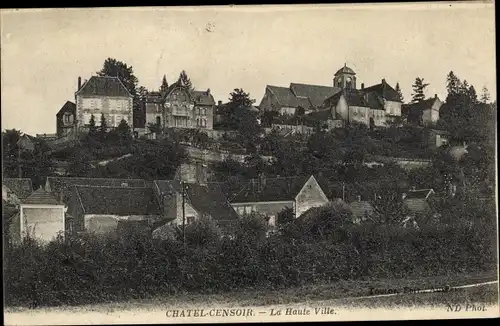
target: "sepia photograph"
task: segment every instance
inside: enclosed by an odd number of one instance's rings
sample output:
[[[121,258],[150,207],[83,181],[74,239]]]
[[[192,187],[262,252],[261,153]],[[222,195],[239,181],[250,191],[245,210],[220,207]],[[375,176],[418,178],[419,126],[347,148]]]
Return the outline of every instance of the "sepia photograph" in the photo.
[[[347,4],[191,6],[31,9],[4,9],[0,10],[3,258],[4,325],[158,324],[456,319],[499,317],[497,166],[497,99],[494,1],[442,2]]]

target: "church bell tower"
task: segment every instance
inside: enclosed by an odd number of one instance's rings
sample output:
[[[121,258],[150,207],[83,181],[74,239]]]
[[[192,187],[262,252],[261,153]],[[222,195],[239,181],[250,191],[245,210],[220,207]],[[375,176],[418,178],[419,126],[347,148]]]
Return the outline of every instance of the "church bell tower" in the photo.
[[[350,89],[356,89],[356,74],[352,69],[348,67],[347,67],[345,63],[344,66],[335,73],[333,81],[333,87],[337,87],[343,89],[349,90]]]

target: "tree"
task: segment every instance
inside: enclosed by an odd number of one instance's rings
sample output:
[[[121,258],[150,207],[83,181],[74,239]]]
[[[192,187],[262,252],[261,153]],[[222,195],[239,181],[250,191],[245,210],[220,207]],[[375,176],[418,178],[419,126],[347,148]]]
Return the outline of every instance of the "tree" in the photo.
[[[243,91],[244,90],[240,88],[238,89],[234,89],[234,91],[230,93],[229,104],[229,106],[234,108],[237,107],[243,107],[247,108],[252,106],[255,102],[255,99],[250,99],[250,94]]]
[[[134,74],[132,66],[128,66],[126,63],[117,60],[113,58],[109,58],[105,60],[105,61],[101,70],[96,73],[100,76],[107,76],[118,77],[132,95],[135,96],[136,94],[136,89],[138,82],[138,80]]]
[[[159,90],[161,94],[165,94],[166,93],[169,86],[166,78],[166,75],[164,75],[162,81],[161,85]]]
[[[128,145],[130,144],[132,140],[132,136],[131,129],[126,120],[122,119],[120,123],[117,128],[117,133],[119,137],[121,145]]]
[[[397,82],[395,88],[396,91],[398,95],[399,100],[402,102],[404,102],[404,98],[402,92],[400,88],[399,82]]]
[[[89,126],[89,131],[88,133],[89,137],[94,138],[96,138],[95,137],[97,133],[97,129],[95,121],[95,118],[93,114],[92,114],[90,119]]]
[[[103,112],[102,112],[101,117],[99,129],[99,136],[101,140],[104,140],[107,132],[107,124],[106,119]]]
[[[480,100],[481,102],[487,104],[490,100],[490,95],[489,91],[486,86],[483,86],[482,91],[482,92]]]
[[[419,77],[418,76],[415,80],[414,84],[412,86],[413,90],[412,97],[412,103],[420,102],[424,100],[425,100],[425,88],[430,85],[428,83],[424,83],[424,79]]]
[[[458,94],[460,90],[461,84],[461,82],[459,78],[455,75],[453,71],[449,71],[451,72],[447,75],[447,79],[446,86],[448,94]]]
[[[189,77],[188,77],[186,72],[184,71],[186,70],[182,70],[179,76],[178,83],[179,85],[188,89],[189,90],[193,90],[193,87]]]

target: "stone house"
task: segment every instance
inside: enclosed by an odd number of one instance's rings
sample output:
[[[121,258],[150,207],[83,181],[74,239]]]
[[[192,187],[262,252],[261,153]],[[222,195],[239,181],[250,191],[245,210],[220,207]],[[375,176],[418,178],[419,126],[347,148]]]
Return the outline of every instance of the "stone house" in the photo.
[[[167,128],[205,129],[209,130],[213,129],[213,117],[215,105],[215,101],[209,89],[206,91],[191,90],[183,86],[178,83],[174,83],[165,94],[163,98],[163,125]]]
[[[296,83],[292,83],[287,87],[275,86],[271,85],[267,85],[262,99],[259,105],[260,112],[269,111],[276,111],[283,115],[292,115],[296,113],[298,108],[303,108],[305,113],[308,113],[317,110],[323,105],[324,100],[341,90],[339,87],[316,85]]]
[[[81,86],[81,77],[78,78],[78,88],[75,93],[76,107],[76,126],[79,131],[87,129],[93,115],[97,127],[101,122],[101,116],[104,115],[106,122],[108,128],[114,128],[118,126],[123,119],[133,128],[133,97],[118,77],[102,76],[93,76]]]
[[[402,115],[406,117],[408,125],[409,124],[420,126],[429,126],[434,125],[438,122],[440,115],[440,109],[443,103],[438,97],[436,93],[433,98],[430,98],[416,103],[406,104],[402,106]]]
[[[164,216],[169,220],[171,225],[178,226],[183,225],[183,216],[185,219],[185,223],[190,224],[202,217],[212,218],[218,223],[222,225],[226,224],[239,218],[238,216],[223,194],[219,189],[200,184],[183,182],[176,180],[155,180],[154,185],[158,199],[161,204]]]
[[[148,187],[123,187],[87,186],[75,185],[72,190],[71,202],[68,209],[74,220],[74,231],[79,232],[90,232],[100,234],[118,231],[121,226],[128,224],[135,224],[142,222],[145,226],[153,228],[167,222],[162,212],[154,190]]]
[[[22,199],[19,205],[18,213],[12,216],[9,226],[10,238],[14,241],[20,241],[24,236],[28,235],[42,242],[49,242],[59,235],[64,236],[71,226],[66,217],[66,213],[67,207],[59,200],[41,187],[26,198]]]
[[[66,101],[66,102],[61,108],[56,115],[56,133],[58,137],[64,136],[72,133],[75,128],[77,119],[76,118],[76,104],[70,101]]]
[[[234,184],[226,183],[214,183],[210,185],[213,187],[219,187],[238,214],[241,216],[255,212],[268,216],[270,226],[276,225],[277,214],[288,207],[293,210],[295,217],[299,217],[303,213],[312,207],[317,207],[329,202],[327,197],[318,183],[314,176],[300,176],[298,177],[268,178],[262,177],[261,178]]]
[[[146,95],[145,104],[145,111],[146,123],[145,127],[147,128],[151,123],[157,126],[162,130],[165,126],[165,122],[163,114],[163,103],[162,94],[159,92],[150,92]]]

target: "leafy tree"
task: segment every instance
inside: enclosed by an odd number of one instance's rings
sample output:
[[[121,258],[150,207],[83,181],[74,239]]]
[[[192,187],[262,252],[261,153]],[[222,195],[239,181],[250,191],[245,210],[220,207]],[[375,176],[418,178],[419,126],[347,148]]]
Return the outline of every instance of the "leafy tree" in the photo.
[[[373,222],[377,224],[387,224],[400,225],[406,216],[408,216],[408,211],[403,201],[402,193],[395,187],[383,187],[374,194],[370,203],[374,209],[374,213],[371,217]]]
[[[395,87],[395,91],[397,92],[399,100],[402,102],[404,102],[404,98],[402,92],[400,88],[399,82],[397,82]]]
[[[182,70],[179,76],[178,80],[178,84],[181,86],[185,87],[190,90],[193,90],[193,87],[190,79],[185,71],[186,70]]]
[[[490,101],[490,95],[489,91],[486,86],[483,86],[482,91],[481,97],[480,100],[481,102],[486,104],[487,103]]]
[[[420,102],[424,100],[425,100],[425,88],[430,85],[429,84],[424,82],[424,78],[417,77],[415,80],[414,84],[412,86],[413,90],[412,97],[412,103]]]
[[[161,85],[159,90],[161,94],[165,94],[167,91],[169,86],[166,78],[166,75],[164,75],[162,81]]]
[[[130,145],[130,144],[132,140],[132,134],[131,129],[126,120],[122,119],[116,130],[120,140],[121,145]]]
[[[206,248],[207,246],[216,244],[220,240],[222,236],[222,231],[216,222],[212,218],[203,216],[199,219],[195,220],[192,224],[186,225],[185,234],[186,232],[186,243],[193,246]]]
[[[293,221],[295,216],[292,208],[287,207],[285,208],[277,214],[276,220],[276,224],[280,225],[284,225],[289,223]]]

